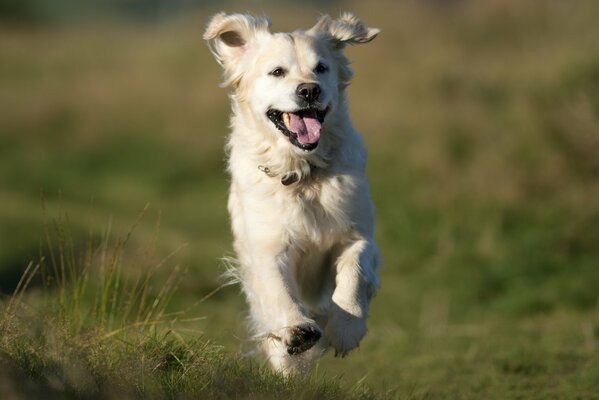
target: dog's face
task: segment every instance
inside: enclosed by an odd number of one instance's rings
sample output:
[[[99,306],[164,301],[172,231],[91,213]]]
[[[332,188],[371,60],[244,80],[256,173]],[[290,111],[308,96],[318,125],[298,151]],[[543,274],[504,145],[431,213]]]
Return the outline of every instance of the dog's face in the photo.
[[[344,14],[339,20],[332,20],[325,15],[311,30],[288,33],[270,33],[268,21],[247,15],[234,14],[230,15],[218,14],[212,18],[204,37],[212,43],[213,53],[225,70],[225,86],[232,85],[239,100],[247,103],[256,120],[265,126],[274,135],[286,135],[289,144],[301,152],[310,152],[316,149],[321,138],[321,132],[326,129],[328,116],[334,113],[351,76],[347,60],[341,52],[345,44],[369,42],[378,34],[378,30],[368,28],[351,14]]]
[[[310,151],[316,148],[320,139],[321,130],[327,114],[337,101],[338,91],[338,81],[335,61],[322,40],[299,32],[292,34],[275,34],[265,38],[264,44],[257,49],[256,60],[253,67],[247,74],[247,99],[251,106],[258,114],[258,118],[266,117],[273,127],[288,137],[291,144],[305,151]]]

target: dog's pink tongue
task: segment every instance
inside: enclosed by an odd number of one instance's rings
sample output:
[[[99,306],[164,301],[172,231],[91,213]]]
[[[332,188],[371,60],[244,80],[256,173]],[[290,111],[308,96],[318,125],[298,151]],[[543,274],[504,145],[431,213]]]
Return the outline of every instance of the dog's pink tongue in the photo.
[[[300,144],[314,144],[320,139],[321,124],[318,119],[312,116],[306,115],[302,118],[296,113],[289,113],[290,119],[290,130],[297,134],[297,139]]]

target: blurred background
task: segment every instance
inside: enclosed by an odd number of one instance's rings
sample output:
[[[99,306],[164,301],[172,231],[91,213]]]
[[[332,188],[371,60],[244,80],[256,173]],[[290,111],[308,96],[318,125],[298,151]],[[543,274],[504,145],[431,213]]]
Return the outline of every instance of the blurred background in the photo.
[[[352,385],[359,380],[382,392],[456,395],[464,391],[484,397],[492,393],[592,393],[599,385],[599,28],[599,3],[592,0],[442,0],[359,2],[355,1],[218,1],[166,0],[82,1],[4,0],[0,1],[0,293],[11,294],[29,260],[39,257],[44,217],[40,192],[45,200],[47,219],[66,211],[75,243],[84,242],[89,226],[104,230],[111,223],[113,235],[125,234],[147,202],[151,205],[132,240],[143,244],[151,241],[158,219],[161,226],[155,252],[165,256],[186,243],[175,259],[190,270],[173,300],[172,309],[188,307],[220,286],[221,257],[232,253],[226,205],[228,180],[223,149],[230,110],[226,91],[218,87],[221,72],[201,38],[208,17],[217,11],[265,13],[272,18],[275,32],[311,27],[321,13],[353,12],[383,33],[371,44],[346,49],[356,75],[348,93],[353,120],[369,146],[368,174],[377,212],[377,237],[383,257],[382,288],[372,304],[370,331],[359,350],[343,361],[326,356],[317,368]],[[196,324],[208,337],[233,352],[247,350],[244,325],[245,303],[237,288],[227,286],[192,311],[207,318]]]

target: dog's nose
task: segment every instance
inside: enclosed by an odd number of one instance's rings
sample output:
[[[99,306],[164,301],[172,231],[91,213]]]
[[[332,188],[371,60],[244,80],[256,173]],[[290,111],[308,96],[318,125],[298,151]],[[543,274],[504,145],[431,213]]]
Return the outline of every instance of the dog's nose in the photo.
[[[319,97],[321,91],[319,85],[314,83],[303,83],[297,86],[296,92],[297,96],[309,103],[315,102]]]

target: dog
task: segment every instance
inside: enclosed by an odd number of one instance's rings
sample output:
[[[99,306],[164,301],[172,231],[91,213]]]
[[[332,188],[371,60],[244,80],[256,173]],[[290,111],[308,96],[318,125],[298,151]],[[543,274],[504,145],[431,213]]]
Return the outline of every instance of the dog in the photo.
[[[271,33],[269,19],[250,15],[218,13],[211,18],[204,35],[213,54],[224,71],[223,87],[230,87],[232,108],[231,131],[227,146],[228,164],[231,180],[228,203],[238,267],[237,272],[249,305],[249,326],[272,368],[286,375],[303,373],[330,347],[341,357],[357,347],[367,332],[367,318],[370,301],[379,286],[379,255],[374,239],[374,212],[365,175],[367,155],[362,138],[353,127],[348,114],[345,91],[353,75],[343,51],[347,45],[367,43],[376,37],[380,30],[368,27],[351,13],[344,13],[337,20],[323,15],[312,28],[288,33]]]

